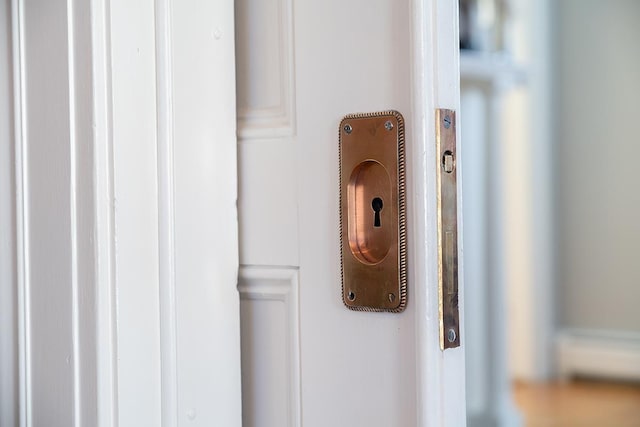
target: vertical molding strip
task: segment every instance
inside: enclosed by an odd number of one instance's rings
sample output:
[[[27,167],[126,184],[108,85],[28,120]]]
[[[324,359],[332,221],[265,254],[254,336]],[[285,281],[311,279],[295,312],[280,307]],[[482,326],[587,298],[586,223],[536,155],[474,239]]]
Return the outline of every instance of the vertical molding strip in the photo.
[[[286,354],[285,364],[287,368],[286,391],[287,412],[285,415],[288,427],[300,427],[302,423],[301,361],[300,330],[299,268],[295,267],[258,266],[240,265],[237,285],[240,301],[275,301],[282,302],[284,306],[284,321],[286,325],[285,338],[286,346],[283,350]],[[245,406],[242,411],[251,413],[255,408]],[[251,356],[262,357],[256,353],[245,355],[249,361]],[[243,390],[244,394],[251,394],[254,390]],[[251,336],[252,330],[246,330],[242,332]],[[269,319],[258,319],[262,322],[269,322]],[[247,405],[246,396],[242,405]],[[262,370],[268,367],[262,365]],[[249,422],[244,418],[243,422]],[[250,322],[245,327],[250,326]],[[248,375],[245,371],[244,375]]]
[[[98,388],[97,393],[98,427],[118,427],[119,423],[117,391],[118,387],[117,326],[115,268],[114,168],[113,156],[112,87],[111,63],[110,0],[92,0],[91,9],[93,99],[94,115],[94,139],[95,143],[94,156],[95,173],[96,239],[97,264],[96,268],[97,294],[97,376]]]
[[[18,364],[18,313],[16,259],[16,191],[15,142],[14,85],[13,70],[11,1],[3,1],[0,7],[0,112],[0,183],[0,253],[0,379],[0,426],[17,427],[19,420],[18,411],[19,407],[18,380],[19,373]]]
[[[280,86],[278,105],[274,106],[253,107],[242,105],[238,105],[237,124],[237,130],[238,138],[244,140],[253,140],[278,137],[293,137],[296,133],[297,120],[296,113],[296,98],[294,44],[293,0],[275,0],[274,4],[277,9],[277,19],[278,35],[277,39],[279,55],[277,56],[278,68],[278,78]],[[241,1],[236,2],[236,21],[243,25],[242,15],[238,14],[239,10],[250,7],[247,0]],[[235,34],[239,34],[244,29],[239,26]]]
[[[158,201],[159,284],[160,312],[161,378],[161,413],[162,427],[178,427],[177,391],[177,323],[175,279],[175,229],[174,167],[173,148],[174,143],[173,120],[172,77],[172,43],[171,0],[155,0],[156,52],[157,141]]]
[[[438,298],[437,244],[436,204],[435,143],[434,113],[436,108],[459,109],[459,60],[457,16],[458,12],[457,3],[446,0],[413,0],[411,4],[413,17],[411,32],[412,43],[411,62],[413,96],[412,107],[414,120],[411,143],[407,145],[407,159],[414,159],[407,166],[407,194],[415,195],[406,204],[414,206],[408,213],[408,228],[413,229],[409,252],[409,264],[413,266],[410,270],[409,283],[415,284],[417,361],[417,415],[418,425],[464,425],[466,418],[465,411],[458,410],[465,407],[464,388],[464,344],[460,347],[442,352],[439,345]],[[459,238],[459,302],[461,335],[464,335],[464,252],[462,238]],[[462,189],[459,180],[458,189],[458,228],[463,230],[462,211]],[[458,130],[458,168],[462,170],[459,128]]]
[[[73,401],[74,427],[80,427],[81,419],[82,396],[80,388],[80,351],[78,281],[78,249],[77,190],[76,186],[77,178],[77,153],[76,122],[75,57],[75,41],[73,0],[66,0],[67,36],[67,53],[69,104],[68,118],[69,122],[69,163],[70,167],[69,192],[70,234],[71,263],[70,267],[71,275],[71,306],[72,339],[73,389],[74,403]]]
[[[23,0],[11,0],[12,37],[14,116],[15,123],[14,127],[15,133],[16,215],[16,262],[18,305],[18,333],[19,395],[19,427],[31,427],[30,348],[30,328],[28,299],[29,301],[28,244],[28,231],[25,224],[25,219],[28,212],[27,198],[25,194],[27,186],[27,169],[25,156],[26,148],[26,127],[23,119],[25,114],[23,102],[25,98],[24,72]]]
[[[427,262],[430,257],[437,260],[437,251],[429,243],[429,237],[436,241],[436,235],[429,236],[429,227],[426,216],[420,213],[435,212],[426,196],[430,189],[435,194],[435,173],[427,174],[431,168],[426,167],[426,153],[434,152],[435,148],[431,148],[429,133],[431,121],[431,112],[435,109],[432,99],[433,87],[428,87],[425,83],[433,65],[433,58],[429,56],[434,44],[429,29],[435,26],[435,20],[430,2],[423,0],[414,0],[411,5],[413,9],[411,27],[412,46],[411,57],[411,68],[413,96],[411,101],[414,120],[412,131],[414,136],[406,146],[407,159],[411,159],[407,166],[407,194],[415,196],[407,200],[407,206],[413,206],[407,213],[407,228],[412,231],[408,249],[410,270],[408,280],[414,287],[416,310],[416,378],[416,417],[418,426],[439,425],[442,409],[438,397],[441,393],[440,384],[441,358],[431,359],[430,348],[437,346],[439,351],[439,330],[434,330],[426,319],[431,319],[436,322],[438,312],[429,306],[429,300],[437,301],[437,270]],[[429,283],[434,284],[433,289],[428,288]]]

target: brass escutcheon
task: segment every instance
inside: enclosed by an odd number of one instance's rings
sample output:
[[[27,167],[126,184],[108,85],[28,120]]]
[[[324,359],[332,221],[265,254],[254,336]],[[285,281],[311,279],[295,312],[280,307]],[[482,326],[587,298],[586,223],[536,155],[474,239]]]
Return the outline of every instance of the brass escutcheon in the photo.
[[[340,196],[342,291],[343,302],[350,309],[364,311],[383,311],[402,312],[407,303],[405,210],[404,123],[402,115],[394,110],[377,113],[355,114],[345,116],[339,127],[340,175]]]

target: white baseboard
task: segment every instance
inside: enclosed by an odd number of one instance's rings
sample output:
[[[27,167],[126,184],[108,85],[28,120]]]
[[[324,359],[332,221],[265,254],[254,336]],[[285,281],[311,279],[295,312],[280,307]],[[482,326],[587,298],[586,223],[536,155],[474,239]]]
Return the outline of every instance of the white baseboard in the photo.
[[[560,378],[567,378],[578,375],[610,379],[631,380],[640,380],[640,333],[619,333],[608,331],[600,331],[567,329],[556,333],[556,350],[558,373]]]

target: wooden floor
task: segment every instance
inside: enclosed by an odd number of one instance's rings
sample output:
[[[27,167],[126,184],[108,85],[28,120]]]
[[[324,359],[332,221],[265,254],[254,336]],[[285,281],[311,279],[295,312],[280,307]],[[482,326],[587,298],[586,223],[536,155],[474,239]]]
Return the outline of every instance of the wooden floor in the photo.
[[[514,387],[515,400],[525,420],[525,427],[566,427],[570,426],[607,427],[640,427],[640,384],[620,384],[594,381],[576,380],[568,383],[548,384],[529,384],[517,383]]]

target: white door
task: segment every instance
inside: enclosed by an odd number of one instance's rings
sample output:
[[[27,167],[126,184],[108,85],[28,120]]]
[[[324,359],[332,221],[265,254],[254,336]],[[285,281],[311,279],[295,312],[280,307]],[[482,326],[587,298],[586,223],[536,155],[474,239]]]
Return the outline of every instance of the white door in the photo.
[[[464,426],[464,330],[458,336],[462,346],[441,351],[439,300],[439,250],[437,173],[441,162],[436,152],[436,109],[459,109],[457,6],[456,0],[236,0],[234,77],[233,1],[123,0],[11,0],[12,81],[15,153],[15,192],[4,197],[15,203],[15,258],[7,257],[15,268],[15,300],[17,331],[9,339],[19,350],[13,364],[0,364],[17,385],[6,399],[15,410],[8,416],[23,426],[240,426],[289,426]],[[338,202],[338,125],[345,114],[397,110],[404,116],[406,157],[407,305],[402,313],[350,311],[342,304]],[[238,180],[239,234],[236,229],[236,176]],[[463,325],[463,286],[460,282],[460,321]],[[238,102],[238,146],[233,134]],[[455,171],[459,174],[463,159],[457,158]],[[239,242],[240,276],[236,288]]]
[[[464,374],[464,334],[459,348],[441,351],[439,324],[437,217],[435,118],[437,108],[457,109],[459,93],[457,18],[456,0],[330,0],[307,2],[288,0],[237,0],[236,5],[236,65],[238,118],[240,270],[239,288],[241,312],[243,415],[244,426],[457,426],[465,424]],[[350,311],[343,304],[341,290],[338,129],[343,115],[396,109],[404,116],[406,127],[406,191],[408,247],[408,298],[406,310],[400,313]]]

